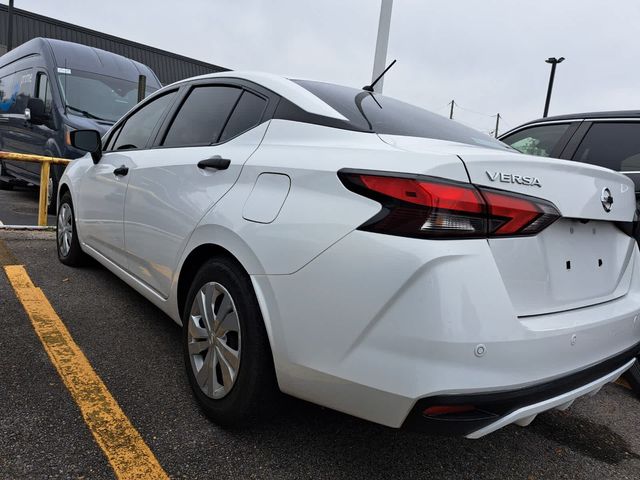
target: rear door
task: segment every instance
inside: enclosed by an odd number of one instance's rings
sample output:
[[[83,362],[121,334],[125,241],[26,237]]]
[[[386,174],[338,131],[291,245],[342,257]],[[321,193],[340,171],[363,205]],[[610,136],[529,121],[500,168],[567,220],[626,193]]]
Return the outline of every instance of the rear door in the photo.
[[[173,117],[168,119],[156,138],[156,147],[136,155],[135,164],[131,172],[125,206],[124,230],[127,255],[130,272],[148,286],[164,297],[168,296],[173,271],[190,235],[202,217],[235,183],[245,162],[261,142],[267,127],[266,117],[270,98],[262,92],[247,89],[235,84],[210,82],[191,85]],[[210,160],[210,168],[199,168],[199,162]]]

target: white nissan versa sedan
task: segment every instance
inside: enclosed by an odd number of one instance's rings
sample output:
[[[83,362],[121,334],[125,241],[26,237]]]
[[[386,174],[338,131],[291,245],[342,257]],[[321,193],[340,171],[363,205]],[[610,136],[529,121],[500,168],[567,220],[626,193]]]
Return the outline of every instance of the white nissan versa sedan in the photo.
[[[225,72],[182,81],[159,90],[122,118],[101,141],[96,131],[74,131],[72,144],[92,154],[72,162],[60,182],[57,225],[58,255],[63,264],[78,265],[85,254],[92,256],[183,326],[185,364],[195,395],[205,412],[222,426],[243,423],[275,401],[279,391],[382,424],[479,437],[512,423],[528,425],[538,413],[554,408],[566,409],[576,398],[593,393],[631,367],[640,349],[640,261],[638,247],[630,234],[635,208],[634,188],[630,179],[605,168],[522,155],[478,132],[421,109],[369,91],[257,73]]]

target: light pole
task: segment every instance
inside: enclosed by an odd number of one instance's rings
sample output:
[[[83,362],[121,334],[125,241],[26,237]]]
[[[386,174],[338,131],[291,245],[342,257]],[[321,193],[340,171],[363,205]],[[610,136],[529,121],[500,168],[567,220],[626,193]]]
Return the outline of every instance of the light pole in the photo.
[[[385,69],[391,17],[393,4],[393,0],[381,0],[381,9],[380,13],[376,47],[374,58],[374,65],[372,75],[372,84]],[[374,91],[378,93],[382,93],[383,84],[383,80],[381,77],[374,87]]]
[[[557,58],[553,57],[549,57],[545,62],[551,64],[551,69],[544,110],[543,117],[547,117],[549,108],[550,101],[554,80],[556,68],[557,64],[561,63],[566,59],[563,57]]]
[[[12,44],[13,18],[13,6],[14,0],[9,0],[8,10],[7,15],[8,26],[7,31],[7,41],[6,39],[7,52],[12,49]]]

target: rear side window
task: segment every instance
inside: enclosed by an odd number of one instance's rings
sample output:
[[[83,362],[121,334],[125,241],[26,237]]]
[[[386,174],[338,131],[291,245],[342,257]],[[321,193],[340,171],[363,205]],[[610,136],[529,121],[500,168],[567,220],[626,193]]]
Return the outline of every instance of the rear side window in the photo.
[[[549,157],[552,153],[571,124],[566,124],[550,124],[530,127],[519,131],[502,139],[502,141],[522,153],[544,157]]]
[[[217,142],[230,114],[242,93],[242,89],[228,86],[203,86],[193,88],[179,110],[168,131],[163,142],[163,146],[167,147],[207,145]]]
[[[33,74],[28,70],[24,70],[6,76],[0,79],[0,113],[23,114],[32,91],[32,82]]]
[[[601,166],[618,171],[640,171],[640,123],[631,123],[603,122],[593,124],[577,149],[573,159],[577,161]]]
[[[28,100],[31,96],[33,91],[33,82],[34,76],[30,68],[19,72],[16,72],[15,77],[14,91],[16,91],[16,96],[15,103],[12,109],[13,113],[23,114],[26,108],[27,108]]]
[[[267,104],[266,100],[248,91],[244,91],[228,121],[218,142],[224,142],[246,131],[260,123],[264,111]]]
[[[115,150],[124,150],[141,149],[145,148],[154,129],[176,97],[177,91],[173,91],[153,100],[137,111],[126,120],[120,131],[112,149]]]
[[[8,113],[15,102],[17,95],[17,89],[14,90],[14,84],[15,74],[10,74],[0,78],[0,113]]]

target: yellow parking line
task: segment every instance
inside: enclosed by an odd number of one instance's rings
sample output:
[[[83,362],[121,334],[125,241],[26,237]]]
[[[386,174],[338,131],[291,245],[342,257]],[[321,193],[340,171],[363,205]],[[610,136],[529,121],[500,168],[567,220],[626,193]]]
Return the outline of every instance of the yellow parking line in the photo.
[[[74,340],[40,288],[33,284],[24,267],[19,265],[5,265],[4,270],[16,294],[27,313],[39,338],[67,388],[80,409],[85,421],[98,444],[106,455],[118,479],[168,479],[167,475],[147,445],[121,409]]]

